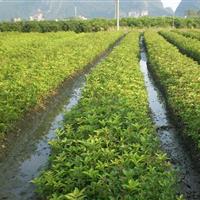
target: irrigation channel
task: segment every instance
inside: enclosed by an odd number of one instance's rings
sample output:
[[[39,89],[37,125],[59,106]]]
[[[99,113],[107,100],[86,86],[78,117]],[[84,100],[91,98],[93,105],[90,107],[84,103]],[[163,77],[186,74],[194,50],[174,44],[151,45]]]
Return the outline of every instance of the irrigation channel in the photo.
[[[25,124],[18,137],[16,137],[14,141],[10,142],[8,151],[6,156],[0,160],[0,200],[32,200],[37,199],[34,186],[31,182],[31,180],[39,175],[41,171],[48,166],[48,159],[51,152],[48,142],[56,137],[56,130],[62,127],[62,124],[65,112],[68,111],[77,104],[81,96],[81,91],[85,85],[86,77],[94,67],[112,51],[113,47],[121,41],[119,40],[100,57],[93,62],[85,71],[77,75],[73,78],[65,83],[60,90],[59,95],[48,104],[47,108],[32,119],[29,120],[25,119]],[[143,42],[143,38],[141,38],[141,60],[140,62],[141,70],[144,75],[145,83],[148,93],[149,105],[152,115],[153,120],[157,128],[157,132],[161,142],[161,146],[167,154],[174,166],[179,170],[180,178],[181,191],[188,200],[200,200],[200,174],[196,171],[188,152],[185,149],[181,139],[176,132],[176,131],[167,116],[167,111],[164,99],[155,84],[152,77],[147,68],[147,57]]]
[[[56,137],[56,131],[58,128],[62,128],[62,123],[64,118],[64,114],[77,104],[81,96],[81,90],[85,87],[86,78],[93,68],[109,55],[113,48],[118,45],[124,36],[122,36],[102,54],[91,63],[86,66],[84,71],[74,76],[71,80],[67,80],[65,84],[59,89],[58,94],[51,102],[49,102],[46,109],[34,117],[30,120],[25,119],[24,126],[20,132],[19,136],[10,142],[7,155],[0,159],[0,200],[34,200],[38,198],[35,192],[35,186],[30,182],[42,172],[48,165],[48,161],[51,151],[48,142]]]
[[[66,101],[61,112],[57,113],[58,110],[52,110],[52,116],[48,116],[42,119],[42,123],[38,127],[34,127],[34,131],[23,134],[23,136],[17,138],[17,141],[13,145],[12,150],[6,160],[0,164],[0,186],[1,184],[0,193],[0,199],[19,200],[37,199],[37,198],[34,192],[35,189],[33,184],[29,181],[38,176],[41,171],[47,166],[48,162],[48,158],[50,154],[50,148],[48,144],[49,141],[55,138],[55,133],[58,128],[61,128],[64,116],[64,112],[69,110],[75,105],[76,105],[81,95],[81,90],[84,86],[86,76],[82,75],[72,83],[71,88],[69,87],[66,88]]]
[[[180,187],[180,193],[182,193],[187,200],[200,200],[200,174],[197,169],[195,165],[195,161],[191,158],[190,154],[184,144],[182,138],[178,134],[173,124],[172,124],[168,114],[166,105],[165,100],[162,94],[159,90],[155,83],[151,74],[148,69],[147,63],[147,55],[146,50],[144,44],[144,39],[145,38],[141,37],[140,42],[141,50],[141,54],[140,52],[141,57],[140,64],[141,70],[144,76],[145,84],[147,90],[148,96],[149,105],[153,121],[157,129],[157,133],[160,140],[161,145],[162,149],[166,152],[171,162],[177,171],[178,171]]]

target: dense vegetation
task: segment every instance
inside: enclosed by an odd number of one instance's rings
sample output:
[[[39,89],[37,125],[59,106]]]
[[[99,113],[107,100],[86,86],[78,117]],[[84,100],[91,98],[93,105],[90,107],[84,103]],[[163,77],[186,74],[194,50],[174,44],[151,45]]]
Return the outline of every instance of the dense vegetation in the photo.
[[[147,47],[150,67],[153,72],[155,79],[160,85],[164,92],[169,106],[174,114],[175,118],[172,119],[176,121],[176,125],[177,125],[181,128],[183,135],[188,136],[200,147],[200,136],[199,132],[200,122],[200,80],[199,76],[200,72],[200,65],[196,62],[190,58],[180,53],[178,49],[171,44],[167,42],[164,38],[155,32],[151,31],[145,32],[145,40]]]
[[[196,18],[183,18],[175,17],[171,16],[173,17],[149,17],[131,18],[127,18],[121,19],[121,25],[126,26],[142,28],[149,28],[153,27],[157,28],[161,27],[165,28],[169,28],[174,26],[176,28],[200,28],[200,20]]]
[[[81,32],[87,32],[107,30],[115,25],[116,21],[112,19],[111,20],[101,19],[95,19],[83,21],[84,20],[78,20],[70,19],[72,20],[54,21],[39,21],[41,22],[33,21],[11,22],[0,22],[0,32],[12,31],[25,32],[46,32],[69,31],[74,31],[78,33]],[[185,28],[200,28],[200,22],[199,18],[185,18],[187,19],[182,18],[174,17],[176,18],[170,17],[142,17],[138,18],[122,18],[120,21],[121,26],[130,27],[143,28],[148,27],[146,28],[155,27],[166,27]]]
[[[186,28],[186,30],[176,30],[172,31],[175,32],[184,36],[187,37],[200,40],[200,32],[197,30],[190,30],[189,32]]]
[[[10,31],[27,32],[42,32],[40,33],[47,32],[68,31],[73,31],[78,33],[81,32],[94,32],[106,30],[111,26],[113,25],[113,21],[105,20],[101,19],[89,20],[86,21],[82,20],[75,20],[71,19],[73,20],[57,21],[38,21],[40,22],[35,21],[31,21],[13,22],[4,22],[0,23],[0,32]]]
[[[173,32],[165,31],[161,31],[160,34],[165,37],[168,41],[177,46],[180,50],[182,52],[186,54],[194,59],[200,63],[200,41],[196,39],[188,38],[185,37],[179,34]]]
[[[176,196],[176,175],[166,156],[161,150],[149,112],[147,95],[144,84],[144,79],[139,68],[139,30],[128,34],[122,42],[112,51],[110,55],[97,66],[89,76],[79,104],[66,114],[63,129],[58,130],[57,139],[51,142],[52,152],[49,169],[43,172],[41,176],[34,180],[41,198],[56,200],[106,199],[115,200],[150,200],[157,199],[162,200],[183,199]],[[58,86],[62,85],[63,81],[71,77],[83,69],[125,33],[123,32],[109,32],[87,33],[77,34],[73,32],[43,33],[36,33],[4,32],[0,33],[0,117],[0,136],[14,128],[15,122],[21,119],[25,113],[43,104],[47,97],[54,94]],[[200,150],[200,77],[200,66],[194,59],[200,62],[200,44],[199,37],[200,31],[192,30],[156,31],[149,30],[145,31],[145,42],[148,53],[149,66],[156,81],[164,93],[168,107],[172,114],[173,119],[182,134],[193,141]],[[145,20],[139,24],[134,24],[132,19],[124,19],[120,22],[125,25],[139,27],[142,23],[149,27],[158,25],[152,21],[148,23],[149,18],[139,18],[138,21]],[[88,31],[96,31],[105,29],[100,26],[98,30],[86,30],[89,22],[82,22],[86,25],[85,30],[73,29],[77,32]],[[106,29],[115,21],[110,21]],[[180,50],[191,57],[181,54]],[[39,22],[30,22],[36,25]]]
[[[65,115],[65,128],[57,133],[58,139],[51,143],[53,152],[50,169],[43,173],[42,176],[35,180],[41,196],[50,199],[100,199],[117,199],[130,200],[135,199],[142,200],[151,199],[169,200],[176,199],[175,190],[175,179],[170,165],[166,160],[166,156],[161,152],[149,114],[147,96],[142,75],[139,68],[139,33],[131,33],[125,39],[93,72],[89,77],[81,99],[78,105]]]
[[[27,34],[23,33],[4,33],[0,34],[0,57],[1,61],[0,66],[0,116],[0,132],[1,134],[8,131],[12,126],[16,120],[20,119],[25,112],[37,105],[42,103],[42,101],[60,85],[63,81],[71,76],[78,71],[81,70],[97,56],[107,48],[122,35],[122,32],[110,32],[88,33],[82,33],[80,34],[60,32],[61,33],[46,33],[48,34],[32,33]]]

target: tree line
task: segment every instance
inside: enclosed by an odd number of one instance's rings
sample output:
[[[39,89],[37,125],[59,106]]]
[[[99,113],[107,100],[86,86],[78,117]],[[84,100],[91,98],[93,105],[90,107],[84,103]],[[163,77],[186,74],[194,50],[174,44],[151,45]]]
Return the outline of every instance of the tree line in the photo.
[[[104,31],[115,26],[117,20],[111,19],[97,19],[85,20],[69,19],[71,20],[49,21],[45,20],[45,21],[31,21],[9,22],[0,22],[0,32],[12,31],[25,32],[39,32],[43,33],[46,32],[69,31],[73,31],[78,33],[83,32],[91,32]],[[125,27],[142,28],[150,28],[152,27],[157,28],[162,27],[189,28],[200,28],[200,20],[198,17],[188,18],[181,18],[170,16],[172,17],[151,17],[129,18],[122,18],[120,21],[120,25]]]

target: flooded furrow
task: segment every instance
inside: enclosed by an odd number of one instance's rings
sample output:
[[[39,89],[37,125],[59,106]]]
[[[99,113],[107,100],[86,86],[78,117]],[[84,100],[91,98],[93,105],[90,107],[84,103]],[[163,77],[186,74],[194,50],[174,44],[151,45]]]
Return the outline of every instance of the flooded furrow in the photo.
[[[102,61],[123,38],[122,37],[117,41],[105,52],[100,56],[85,69],[84,72],[78,74],[64,85],[59,92],[59,94],[52,102],[48,104],[48,108],[43,112],[29,120],[25,119],[24,124],[17,137],[15,137],[13,141],[9,142],[7,153],[0,161],[0,200],[30,200],[37,199],[37,195],[35,193],[35,186],[30,182],[42,172],[48,165],[48,161],[51,150],[48,142],[56,137],[56,130],[62,127],[62,124],[65,112],[70,110],[74,106],[77,104],[81,96],[81,91],[85,84],[87,76],[96,65]]]
[[[168,114],[164,98],[154,82],[152,77],[149,71],[148,72],[146,49],[145,51],[143,38],[142,36],[140,41],[141,49],[141,57],[140,64],[141,70],[144,76],[145,84],[147,90],[148,96],[149,105],[152,116],[153,121],[157,129],[157,133],[159,137],[161,145],[163,149],[167,154],[171,162],[178,172],[179,177],[180,191],[185,197],[188,200],[200,200],[200,175],[198,171],[195,166],[195,164],[191,157],[189,152],[185,149],[187,149],[184,145],[182,139],[178,134],[172,123],[169,121]]]
[[[81,90],[84,86],[85,82],[85,75],[82,75],[73,83],[71,88],[66,88],[68,94],[66,98],[66,101],[62,109],[59,113],[58,112],[51,110],[57,114],[54,118],[47,116],[47,119],[42,119],[42,124],[35,128],[35,129],[31,134],[27,133],[26,135],[22,134],[13,145],[12,150],[6,159],[1,162],[0,167],[0,199],[14,199],[18,200],[27,199],[36,199],[36,196],[34,194],[34,185],[30,181],[34,178],[38,176],[41,171],[47,166],[48,162],[48,158],[50,154],[50,147],[47,143],[54,138],[55,138],[57,129],[62,127],[62,122],[64,117],[64,113],[69,110],[75,105],[76,105],[81,95]],[[54,113],[51,114],[54,115]]]

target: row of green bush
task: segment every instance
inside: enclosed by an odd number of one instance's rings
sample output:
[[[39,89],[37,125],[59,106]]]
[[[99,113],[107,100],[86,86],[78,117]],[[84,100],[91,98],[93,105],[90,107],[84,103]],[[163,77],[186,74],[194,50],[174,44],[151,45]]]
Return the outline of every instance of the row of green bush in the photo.
[[[196,39],[186,37],[176,33],[167,31],[160,31],[160,34],[167,40],[179,48],[181,52],[191,57],[195,60],[199,62],[200,64],[200,41]]]
[[[81,32],[91,32],[104,31],[106,30],[113,25],[113,21],[106,20],[102,19],[97,19],[93,20],[78,20],[48,21],[31,21],[11,22],[1,22],[0,25],[0,32],[12,31],[25,32],[49,32],[68,31],[73,31],[78,33]]]
[[[50,32],[64,31],[87,32],[109,30],[107,29],[116,25],[116,21],[112,19],[109,20],[103,19],[81,20],[77,20],[71,19],[73,20],[51,21],[39,21],[41,22],[33,21],[11,22],[0,22],[0,32],[10,31],[27,32]],[[175,17],[142,17],[140,18],[122,18],[120,21],[121,26],[135,27],[139,28],[152,27],[165,27],[186,28],[200,28],[200,22],[199,18],[187,18],[187,19]]]
[[[195,39],[200,40],[200,30],[199,32],[196,28],[195,30],[173,30],[173,32],[177,33],[186,37],[192,38]]]
[[[200,28],[200,19],[198,18],[183,18],[175,17],[171,16],[173,17],[149,17],[131,18],[125,18],[121,19],[121,25],[133,27],[146,28],[156,27],[159,28],[159,27],[168,28],[172,27],[177,28]]]
[[[6,33],[1,35],[0,42],[1,42],[0,49],[0,117],[0,134],[7,132],[11,128],[12,128],[16,120],[20,120],[24,113],[39,104],[43,103],[43,100],[61,84],[66,79],[70,77],[79,70],[83,70],[83,68],[97,56],[107,49],[112,44],[124,33],[122,32],[109,32],[87,33],[76,34],[73,32],[60,32],[58,33],[47,33],[43,34],[39,33]]]
[[[73,200],[93,200],[145,200],[150,199],[169,200],[176,199],[175,177],[170,164],[166,161],[166,155],[161,152],[156,134],[149,113],[147,95],[144,84],[144,80],[139,67],[139,33],[130,33],[122,42],[101,64],[99,64],[89,77],[81,99],[78,105],[66,114],[64,128],[57,133],[58,139],[50,143],[53,150],[51,158],[50,168],[34,181],[37,185],[39,193],[45,199],[60,200],[64,199]]]
[[[167,100],[167,104],[170,106],[171,110],[174,115],[173,119],[178,127],[181,128],[181,132],[185,136],[192,138],[195,144],[200,148],[200,134],[199,130],[200,124],[200,78],[200,65],[192,59],[180,53],[178,49],[174,46],[168,42],[160,35],[153,31],[149,31],[145,33],[145,40],[148,52],[150,67],[153,73],[156,78],[155,80],[160,84],[165,94]]]

